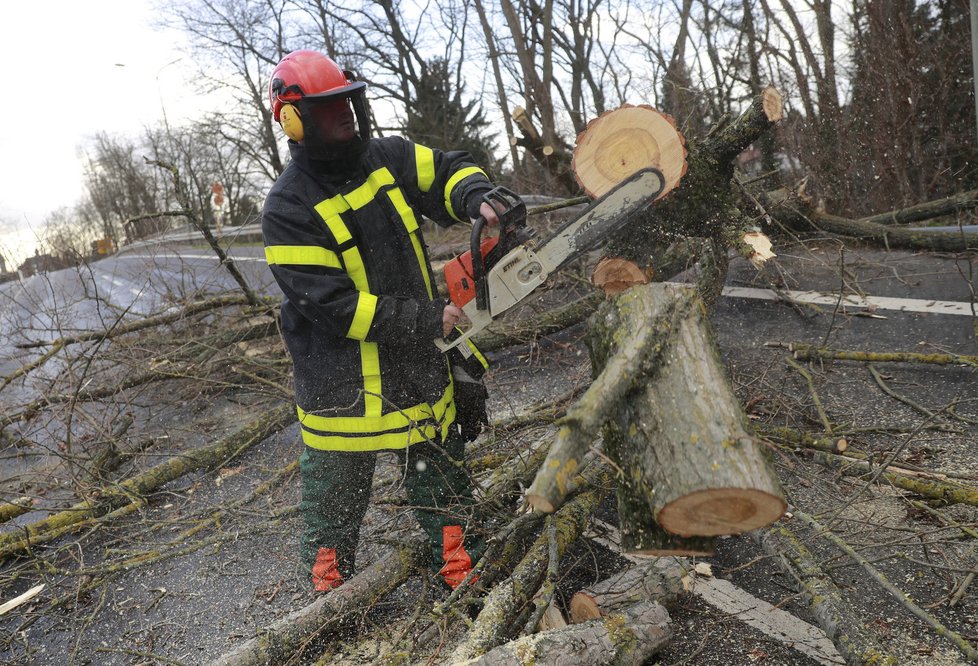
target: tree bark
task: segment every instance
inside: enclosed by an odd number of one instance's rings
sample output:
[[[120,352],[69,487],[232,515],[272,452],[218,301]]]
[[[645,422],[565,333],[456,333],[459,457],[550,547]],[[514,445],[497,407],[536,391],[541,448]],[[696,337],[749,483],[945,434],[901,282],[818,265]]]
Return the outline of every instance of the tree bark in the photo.
[[[34,499],[24,496],[8,502],[0,503],[0,524],[23,514],[31,511],[34,503]]]
[[[662,606],[653,602],[640,602],[614,612],[603,618],[535,634],[507,643],[477,658],[459,663],[455,666],[494,666],[500,664],[563,664],[588,665],[621,664],[643,664],[653,655],[668,646],[672,634],[668,613]]]
[[[978,190],[971,190],[945,198],[926,202],[905,208],[860,218],[857,222],[873,224],[890,225],[901,225],[925,221],[962,211],[972,210],[978,206]]]
[[[795,360],[846,360],[871,363],[887,362],[908,363],[916,363],[978,367],[978,356],[937,353],[929,354],[906,352],[874,352],[850,350],[838,350],[802,343],[792,343],[789,348]]]
[[[890,665],[898,663],[895,658],[887,654],[875,636],[864,625],[862,619],[851,605],[847,604],[841,591],[830,578],[822,571],[813,555],[795,533],[783,524],[755,533],[755,538],[769,556],[773,557],[793,579],[809,604],[809,608],[818,623],[849,665]]]
[[[473,341],[481,351],[488,352],[538,339],[543,336],[558,332],[587,319],[594,311],[600,302],[600,294],[595,293],[587,295],[569,303],[541,313],[518,323],[507,324],[503,322],[495,322],[487,329],[475,336]]]
[[[790,198],[786,191],[780,190],[765,194],[768,209],[772,217],[781,224],[796,231],[808,232],[816,230],[858,239],[872,244],[889,248],[941,252],[961,252],[978,249],[978,235],[955,232],[931,231],[891,226],[871,221],[848,219],[817,210],[812,205],[797,198]],[[896,213],[887,213],[890,217]]]
[[[542,534],[512,572],[510,578],[497,584],[490,592],[481,611],[465,639],[456,649],[452,657],[453,662],[478,657],[502,643],[506,632],[519,610],[529,604],[542,583],[549,561],[547,536]],[[597,463],[585,472],[584,479],[590,487],[572,499],[555,514],[557,557],[561,557],[569,545],[575,541],[586,528],[594,511],[605,495],[610,481],[610,471],[606,465]]]

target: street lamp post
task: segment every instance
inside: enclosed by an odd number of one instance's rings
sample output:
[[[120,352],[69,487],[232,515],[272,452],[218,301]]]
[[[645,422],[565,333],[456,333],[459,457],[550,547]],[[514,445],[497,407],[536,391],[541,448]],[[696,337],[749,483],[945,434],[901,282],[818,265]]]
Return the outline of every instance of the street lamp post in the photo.
[[[970,16],[972,44],[973,80],[975,95],[976,127],[976,131],[978,131],[978,0],[970,0]],[[976,134],[976,142],[978,142],[978,134]]]

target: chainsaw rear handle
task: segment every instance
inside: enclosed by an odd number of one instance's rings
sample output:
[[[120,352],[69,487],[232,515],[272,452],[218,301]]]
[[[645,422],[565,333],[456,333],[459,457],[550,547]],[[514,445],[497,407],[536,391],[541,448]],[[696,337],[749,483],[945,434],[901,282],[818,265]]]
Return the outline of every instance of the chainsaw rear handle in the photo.
[[[472,274],[476,292],[476,305],[478,310],[487,310],[489,306],[488,289],[485,277],[486,273],[499,259],[515,247],[529,239],[526,230],[526,205],[519,196],[504,186],[498,186],[482,196],[482,202],[492,207],[499,220],[498,242],[483,256],[482,247],[482,233],[487,224],[485,217],[481,215],[473,224],[470,237],[470,249],[472,260]]]

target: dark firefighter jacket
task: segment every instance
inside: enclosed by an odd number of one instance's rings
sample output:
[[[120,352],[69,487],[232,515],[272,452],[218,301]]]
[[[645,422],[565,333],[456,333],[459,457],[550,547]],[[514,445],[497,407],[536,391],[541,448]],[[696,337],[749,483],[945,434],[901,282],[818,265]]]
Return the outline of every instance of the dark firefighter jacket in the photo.
[[[482,194],[493,187],[482,170],[471,163],[467,152],[439,152],[397,137],[371,139],[357,171],[334,175],[315,166],[300,145],[290,141],[292,161],[270,190],[263,209],[262,224],[267,262],[285,297],[281,308],[283,335],[294,364],[296,398],[303,439],[308,446],[324,450],[362,451],[401,448],[426,439],[444,439],[455,417],[451,374],[446,357],[432,342],[442,334],[442,312],[446,302],[438,297],[420,226],[423,215],[443,226],[477,215]]]

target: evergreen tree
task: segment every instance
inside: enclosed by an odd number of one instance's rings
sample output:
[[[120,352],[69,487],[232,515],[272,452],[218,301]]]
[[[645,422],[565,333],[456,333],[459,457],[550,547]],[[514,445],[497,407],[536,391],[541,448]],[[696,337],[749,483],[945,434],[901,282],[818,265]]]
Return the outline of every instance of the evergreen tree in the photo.
[[[477,164],[494,171],[497,165],[495,140],[485,134],[490,124],[481,105],[477,100],[463,101],[464,84],[454,85],[448,61],[440,57],[426,62],[424,74],[415,90],[415,98],[408,106],[404,134],[414,142],[445,150],[467,150]]]

